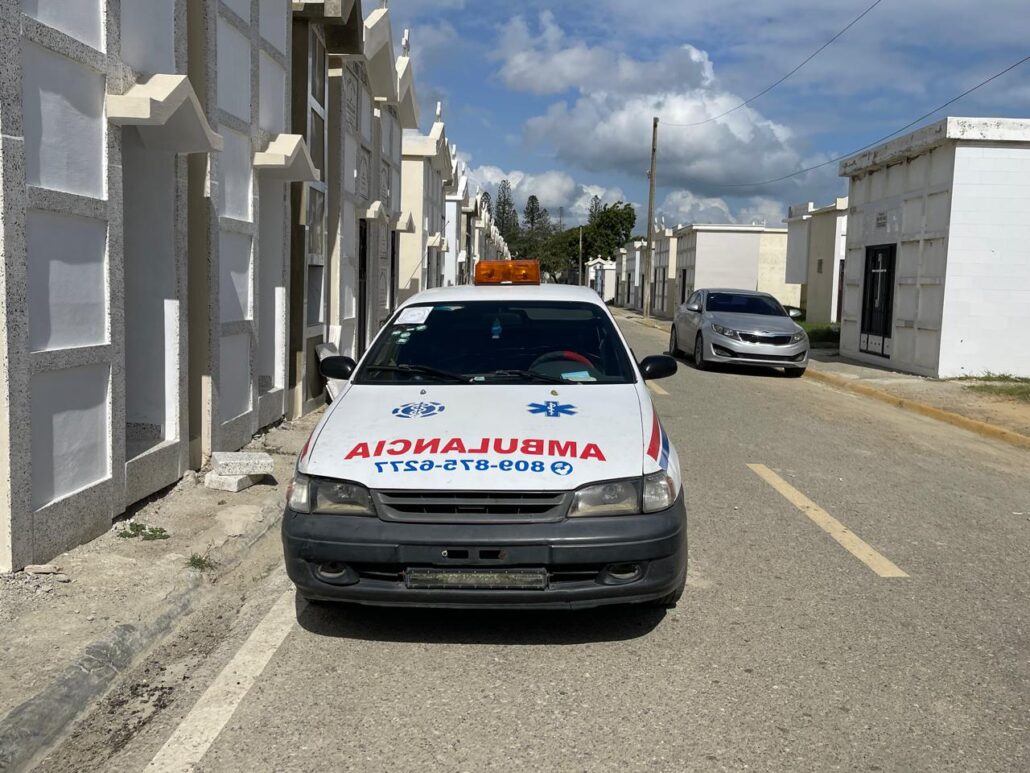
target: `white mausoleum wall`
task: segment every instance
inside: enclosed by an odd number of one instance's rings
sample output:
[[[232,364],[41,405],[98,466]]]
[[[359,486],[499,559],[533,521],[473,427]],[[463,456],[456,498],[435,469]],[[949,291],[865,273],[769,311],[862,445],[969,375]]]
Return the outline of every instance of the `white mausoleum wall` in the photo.
[[[23,62],[23,119],[26,142],[25,146],[26,180],[28,184],[55,190],[98,198],[105,197],[105,128],[103,122],[105,89],[103,76],[79,65],[66,57],[27,41],[22,44]]]
[[[758,281],[758,260],[760,233],[697,231],[693,290],[713,288],[742,289],[756,289]]]
[[[126,0],[120,4],[121,56],[124,62],[139,72],[149,74],[175,72],[175,10],[176,0]]]
[[[1030,377],[1030,148],[1010,145],[959,145],[956,149],[944,295],[939,372],[940,377],[976,375],[991,372]]]
[[[103,6],[102,0],[42,0],[22,0],[22,10],[25,14],[78,40],[100,51],[104,51]]]
[[[36,351],[101,344],[107,341],[106,222],[96,219],[39,210],[28,210],[26,217],[26,238],[28,257],[29,321],[29,339],[31,350]]]

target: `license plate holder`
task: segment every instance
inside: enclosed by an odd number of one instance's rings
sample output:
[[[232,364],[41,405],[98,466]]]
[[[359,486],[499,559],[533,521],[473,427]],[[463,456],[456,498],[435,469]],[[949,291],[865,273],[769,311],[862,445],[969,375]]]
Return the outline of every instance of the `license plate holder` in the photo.
[[[405,570],[405,586],[410,589],[428,590],[432,589],[471,590],[546,590],[548,585],[548,577],[545,569],[515,569],[459,568],[451,569],[418,567]]]

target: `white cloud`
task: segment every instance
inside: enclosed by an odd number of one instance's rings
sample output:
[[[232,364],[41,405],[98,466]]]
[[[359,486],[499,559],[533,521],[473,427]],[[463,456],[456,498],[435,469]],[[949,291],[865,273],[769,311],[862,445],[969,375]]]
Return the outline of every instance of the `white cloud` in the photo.
[[[689,45],[668,49],[656,61],[640,61],[608,48],[588,45],[582,41],[568,39],[550,11],[540,13],[538,32],[534,33],[522,17],[515,17],[502,29],[500,43],[496,57],[502,59],[501,76],[508,88],[539,94],[553,94],[570,90],[630,93],[651,88],[655,82],[675,82],[685,85],[700,86],[710,84],[713,77],[711,65],[704,53]]]
[[[557,24],[552,13],[542,12],[534,33],[524,18],[513,18],[502,31],[500,44],[501,76],[509,87],[537,93],[578,92],[574,99],[555,102],[542,114],[531,118],[524,124],[526,140],[533,146],[550,148],[558,159],[592,172],[611,172],[642,178],[649,163],[652,116],[660,115],[658,185],[688,189],[702,195],[747,195],[794,189],[797,182],[768,189],[732,190],[732,184],[770,179],[792,173],[810,161],[800,149],[790,129],[747,107],[700,126],[675,126],[702,122],[736,107],[743,99],[719,86],[707,54],[689,45],[665,50],[655,61],[638,60],[624,53],[569,38]],[[821,178],[824,184],[834,178],[832,170]]]
[[[470,182],[481,189],[488,191],[495,199],[497,188],[503,179],[507,179],[511,185],[514,203],[521,214],[529,195],[536,195],[542,206],[548,209],[553,222],[557,223],[560,211],[564,209],[564,224],[568,226],[586,221],[592,197],[597,194],[605,204],[626,201],[625,193],[620,188],[579,183],[568,173],[557,170],[550,170],[540,173],[529,173],[519,170],[506,171],[494,165],[473,166],[469,165]],[[472,161],[468,156],[464,156],[466,163]]]

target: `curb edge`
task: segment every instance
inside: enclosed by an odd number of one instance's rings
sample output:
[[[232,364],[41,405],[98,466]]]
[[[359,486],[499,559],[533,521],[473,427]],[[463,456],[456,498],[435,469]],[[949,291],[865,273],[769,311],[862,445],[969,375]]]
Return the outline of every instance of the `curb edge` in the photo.
[[[900,397],[879,389],[838,376],[809,368],[805,374],[805,378],[841,388],[891,405],[895,407],[955,426],[985,437],[1008,443],[1017,447],[1030,449],[1030,436],[992,424],[906,398]]]

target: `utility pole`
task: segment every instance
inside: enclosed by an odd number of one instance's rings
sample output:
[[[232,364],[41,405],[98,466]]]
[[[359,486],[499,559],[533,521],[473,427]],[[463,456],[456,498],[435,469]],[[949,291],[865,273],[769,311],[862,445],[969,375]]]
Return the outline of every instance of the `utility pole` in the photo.
[[[654,206],[656,182],[656,162],[659,119],[656,115],[653,119],[653,128],[649,177],[649,191],[647,245],[644,259],[643,308],[643,319],[650,319],[651,301],[650,297],[652,268],[654,255]]]
[[[585,284],[583,274],[584,267],[583,264],[583,252],[582,229],[581,224],[579,227],[579,283],[581,286]]]

